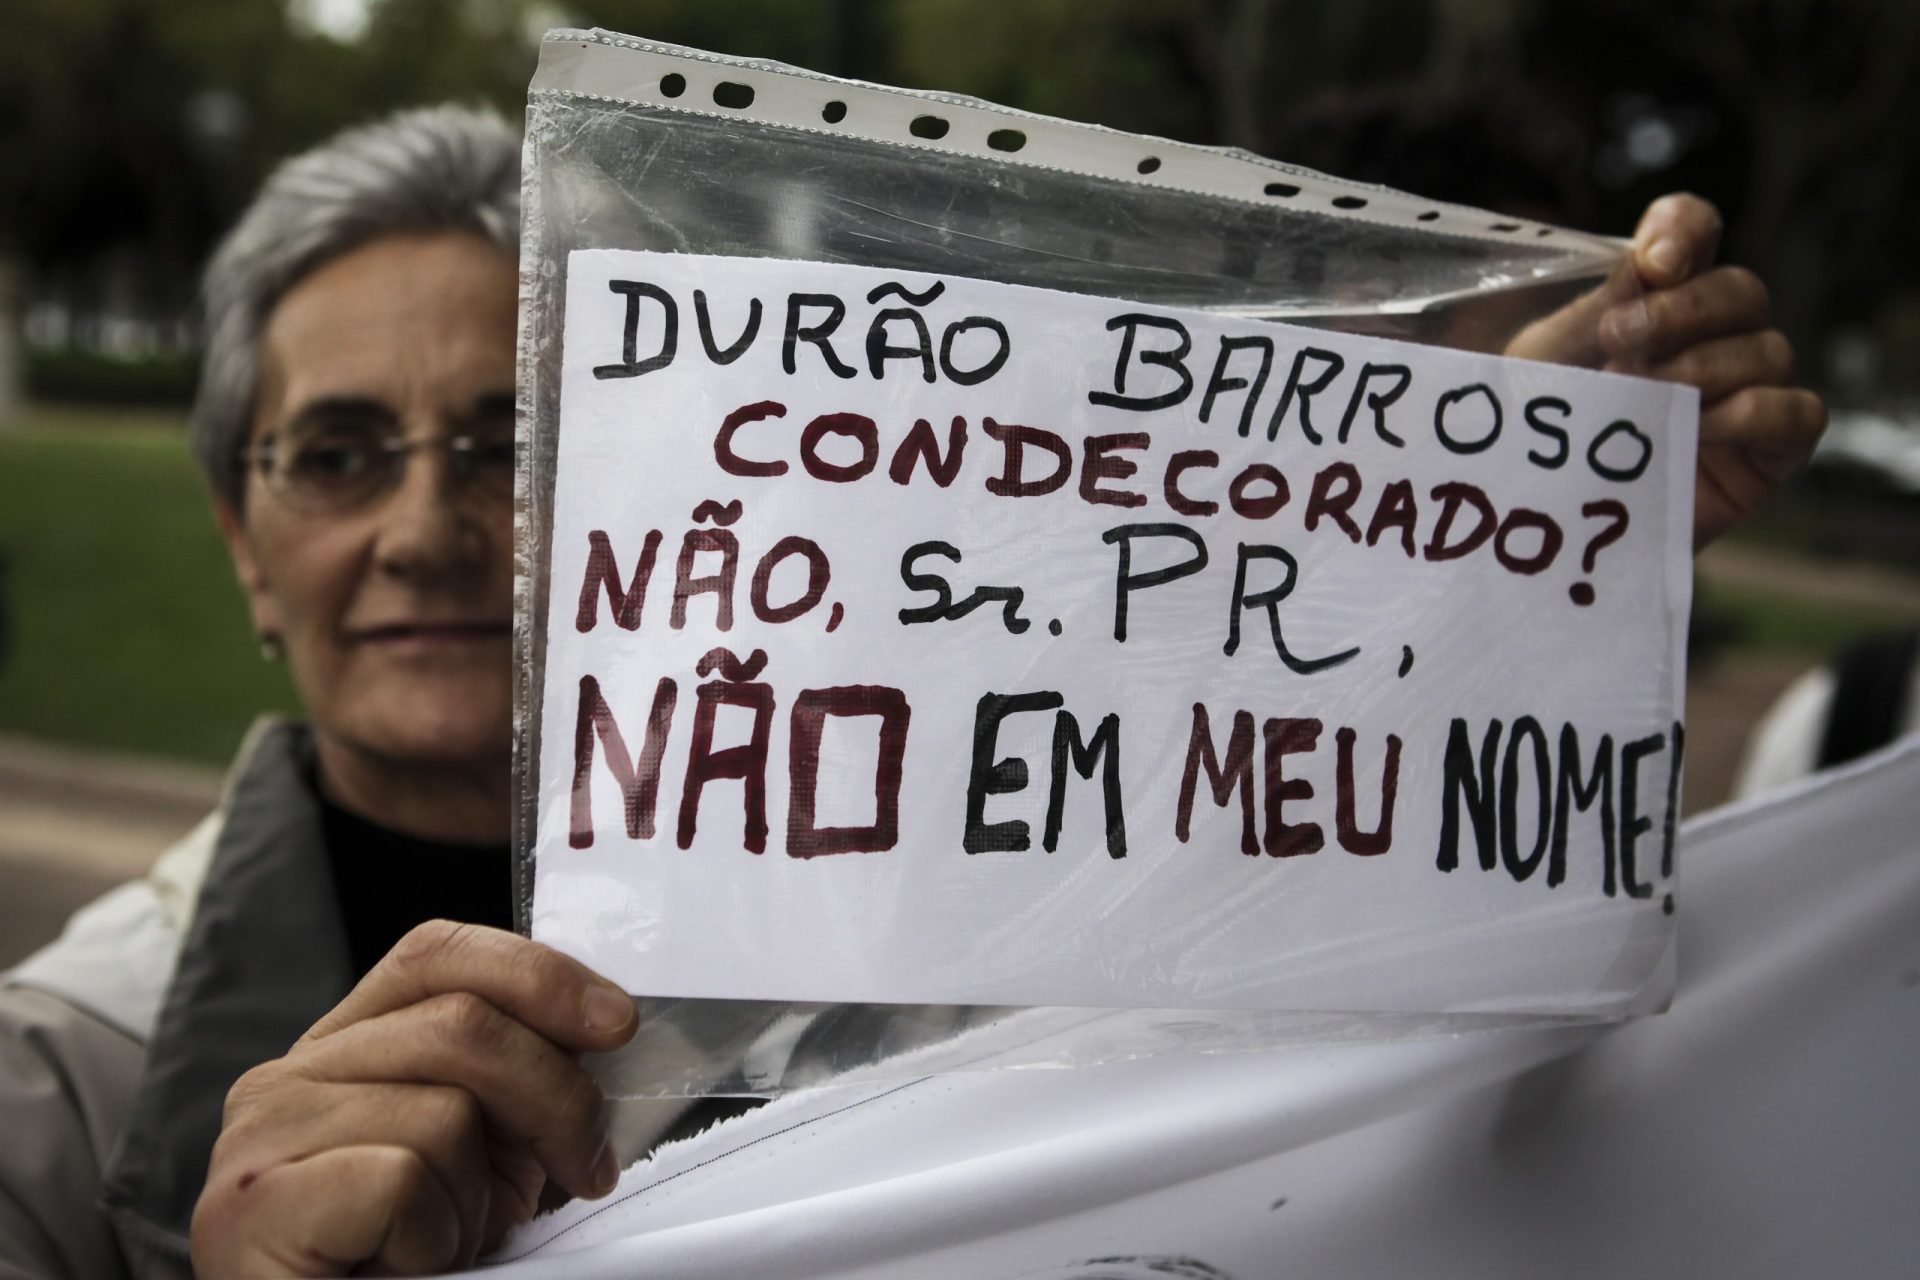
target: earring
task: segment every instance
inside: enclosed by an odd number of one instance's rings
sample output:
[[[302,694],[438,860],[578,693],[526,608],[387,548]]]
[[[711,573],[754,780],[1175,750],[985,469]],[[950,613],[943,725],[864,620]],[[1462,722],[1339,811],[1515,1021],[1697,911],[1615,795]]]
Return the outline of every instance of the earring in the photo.
[[[278,635],[273,633],[263,633],[259,638],[259,650],[261,658],[264,662],[275,663],[284,659],[284,650],[282,642]]]

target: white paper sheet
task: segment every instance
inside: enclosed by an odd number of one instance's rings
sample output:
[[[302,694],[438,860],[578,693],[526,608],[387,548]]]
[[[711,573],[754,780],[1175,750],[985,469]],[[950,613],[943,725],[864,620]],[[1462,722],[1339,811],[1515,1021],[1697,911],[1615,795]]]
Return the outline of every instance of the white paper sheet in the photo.
[[[1612,375],[983,281],[813,263],[596,250],[569,258],[533,913],[533,933],[646,995],[849,1001],[1615,1015],[1661,1002],[1655,976],[1672,936],[1672,868],[1696,406],[1692,391]]]

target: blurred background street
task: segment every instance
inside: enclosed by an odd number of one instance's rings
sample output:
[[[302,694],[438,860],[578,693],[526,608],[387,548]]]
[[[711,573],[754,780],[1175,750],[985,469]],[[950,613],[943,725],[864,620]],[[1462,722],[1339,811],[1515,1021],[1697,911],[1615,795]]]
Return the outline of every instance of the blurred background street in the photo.
[[[281,667],[260,661],[183,430],[199,352],[193,284],[204,255],[274,162],[347,124],[409,103],[482,99],[517,118],[542,29],[592,25],[890,83],[976,94],[1010,105],[1189,141],[1237,146],[1367,179],[1624,236],[1653,196],[1688,189],[1716,201],[1728,218],[1724,258],[1756,268],[1800,357],[1800,379],[1829,397],[1835,425],[1813,463],[1765,513],[1702,555],[1690,649],[1687,809],[1726,799],[1751,725],[1789,682],[1861,635],[1920,624],[1920,239],[1910,231],[1920,185],[1920,5],[1859,0],[1142,0],[586,0],[11,0],[0,53],[0,967],[48,939],[73,907],[141,868],[213,804],[223,764],[255,715],[294,707]],[[1484,152],[1439,152],[1369,130],[1382,102],[1479,113]]]
[[[219,798],[218,771],[181,763],[74,750],[34,739],[0,736],[0,907],[0,965],[10,964],[53,937],[68,914],[119,882],[144,873],[158,852],[191,829]]]

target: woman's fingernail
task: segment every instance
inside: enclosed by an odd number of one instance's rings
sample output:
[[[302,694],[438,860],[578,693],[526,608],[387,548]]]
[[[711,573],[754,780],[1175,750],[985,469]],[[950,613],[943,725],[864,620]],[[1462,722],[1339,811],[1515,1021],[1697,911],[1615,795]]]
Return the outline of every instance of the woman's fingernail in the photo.
[[[596,1160],[593,1172],[593,1185],[597,1195],[605,1195],[613,1189],[618,1181],[620,1171],[616,1155],[610,1141],[604,1143]]]
[[[1688,265],[1688,253],[1685,245],[1677,237],[1667,236],[1656,240],[1649,249],[1647,255],[1648,261],[1668,277],[1677,277],[1683,275]]]
[[[1644,344],[1651,327],[1651,318],[1645,299],[1636,300],[1611,309],[1604,318],[1603,322],[1615,348],[1634,349]]]
[[[584,1017],[589,1031],[614,1031],[626,1026],[634,1014],[633,1002],[629,996],[611,987],[596,983],[589,987],[584,1000]]]

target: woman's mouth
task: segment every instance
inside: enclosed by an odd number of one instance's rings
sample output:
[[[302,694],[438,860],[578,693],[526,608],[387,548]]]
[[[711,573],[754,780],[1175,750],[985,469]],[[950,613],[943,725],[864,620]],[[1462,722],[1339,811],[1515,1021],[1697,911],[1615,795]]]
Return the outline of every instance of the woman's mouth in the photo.
[[[504,621],[422,620],[389,622],[356,629],[349,634],[354,642],[396,652],[456,650],[490,644],[511,637],[511,623]]]

